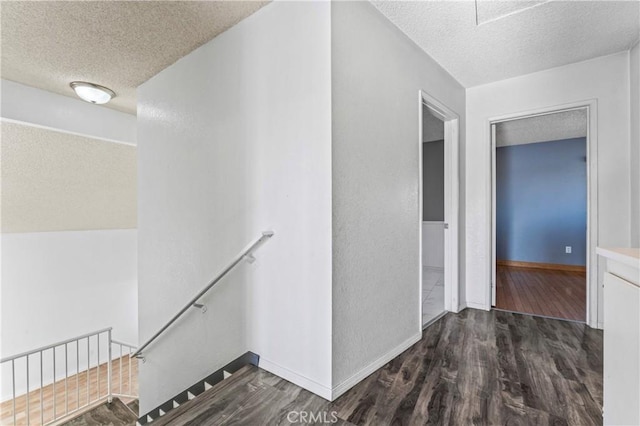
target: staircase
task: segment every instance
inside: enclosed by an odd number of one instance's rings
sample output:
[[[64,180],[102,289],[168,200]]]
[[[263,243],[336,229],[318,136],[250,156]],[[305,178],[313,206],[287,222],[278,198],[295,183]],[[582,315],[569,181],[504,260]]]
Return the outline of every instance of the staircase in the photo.
[[[228,274],[244,261],[251,263],[255,262],[254,252],[275,235],[273,231],[264,231],[261,236],[252,243],[232,260],[225,268],[196,294],[174,315],[141,345],[131,356],[140,359],[145,362],[145,354],[149,351],[152,344],[159,338],[176,322],[194,307],[206,312],[207,308],[200,300]],[[213,373],[165,402],[153,410],[141,416],[138,420],[138,424],[143,425],[150,423],[191,400],[214,386],[245,365],[251,364],[257,366],[259,358],[256,354],[248,352],[221,369]]]
[[[144,361],[150,346],[171,326],[194,307],[206,312],[207,307],[199,300],[232,270],[244,261],[251,263],[255,260],[253,253],[274,235],[274,231],[266,231],[242,252],[219,274],[191,299],[153,335],[138,348],[112,339],[110,327],[0,360],[3,374],[10,370],[11,386],[2,387],[3,398],[6,392],[12,397],[0,405],[0,423],[11,425],[63,425],[83,426],[108,424],[115,425],[143,425],[154,422],[213,388],[247,365],[257,366],[259,357],[250,351],[186,389],[153,410],[141,416],[137,413],[137,359]]]
[[[224,397],[237,392],[251,380],[258,370],[258,367],[251,365],[246,365],[222,382],[204,392],[196,398],[194,398],[154,421],[152,425],[157,426],[177,424],[186,424],[191,422],[193,424],[219,424],[224,417],[224,413],[229,407],[229,399]]]
[[[308,391],[254,365],[246,365],[229,377],[201,394],[153,421],[152,426],[178,425],[187,426],[256,425],[288,425],[286,424],[354,426],[340,415],[340,407]],[[364,394],[356,398],[367,398]]]
[[[224,383],[231,382],[230,377],[236,379],[238,372],[249,366],[257,367],[259,360],[259,356],[251,352],[247,352],[220,369],[211,374],[193,385],[144,415],[140,416],[138,420],[138,425],[144,425],[152,423],[155,425],[159,423],[159,420],[163,420],[168,413],[176,411],[183,412],[188,407],[193,405],[192,401],[197,397],[204,394],[211,395],[209,391],[220,386]],[[198,402],[202,399],[198,398]]]

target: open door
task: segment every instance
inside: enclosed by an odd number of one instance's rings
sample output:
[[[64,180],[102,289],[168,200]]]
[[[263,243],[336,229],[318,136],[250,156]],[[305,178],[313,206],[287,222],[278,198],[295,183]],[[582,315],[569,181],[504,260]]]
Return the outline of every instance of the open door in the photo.
[[[589,181],[589,107],[575,107],[545,113],[516,116],[490,122],[491,176],[491,306],[496,309],[581,322],[588,321],[588,276],[589,256],[593,249],[589,247],[589,211],[593,206],[588,196],[594,186]]]

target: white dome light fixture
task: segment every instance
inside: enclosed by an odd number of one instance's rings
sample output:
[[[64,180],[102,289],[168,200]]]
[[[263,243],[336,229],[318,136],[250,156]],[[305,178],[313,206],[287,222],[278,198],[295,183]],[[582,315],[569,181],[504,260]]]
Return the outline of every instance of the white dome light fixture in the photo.
[[[88,82],[76,81],[70,83],[70,87],[74,90],[78,97],[87,102],[95,104],[104,104],[110,101],[110,100],[117,95],[109,88]]]

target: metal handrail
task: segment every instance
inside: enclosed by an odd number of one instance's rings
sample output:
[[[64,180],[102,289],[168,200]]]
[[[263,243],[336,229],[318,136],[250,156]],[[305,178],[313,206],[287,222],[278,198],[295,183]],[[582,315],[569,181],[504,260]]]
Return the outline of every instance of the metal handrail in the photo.
[[[142,345],[138,349],[131,357],[142,358],[142,351],[146,348],[166,330],[186,312],[190,308],[194,306],[199,307],[203,307],[196,302],[242,261],[246,259],[251,262],[255,259],[251,255],[253,251],[259,247],[263,243],[274,235],[274,231],[265,231],[259,239],[254,242],[251,246],[239,255],[219,274],[201,290],[161,328],[150,338]]]
[[[0,363],[8,362],[12,360],[30,355],[59,346],[99,334],[101,334],[112,330],[112,327],[108,327],[103,329],[88,333],[82,335],[77,337],[72,338],[55,343],[47,345],[37,349],[32,350],[8,357],[0,359]]]
[[[125,342],[113,339],[111,339],[111,342],[114,344],[126,346],[132,348],[136,348],[136,345],[135,345]]]

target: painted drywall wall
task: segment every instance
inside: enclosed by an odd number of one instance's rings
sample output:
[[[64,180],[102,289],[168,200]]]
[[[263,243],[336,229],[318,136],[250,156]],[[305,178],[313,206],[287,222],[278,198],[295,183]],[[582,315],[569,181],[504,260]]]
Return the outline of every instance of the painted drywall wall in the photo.
[[[629,245],[629,128],[628,117],[629,103],[628,52],[617,54],[467,89],[466,200],[466,285],[467,306],[490,309],[489,282],[491,261],[490,240],[490,205],[491,201],[489,119],[503,115],[563,105],[568,103],[597,100],[598,174],[598,245],[614,247]],[[602,304],[597,310],[601,319]],[[601,261],[597,268],[602,271]]]
[[[444,205],[445,201],[444,190],[445,183],[444,174],[444,140],[431,142],[423,143],[423,221],[444,221]]]
[[[137,265],[136,194],[135,117],[72,99],[2,80],[1,134],[2,166],[1,193],[2,232],[0,249],[0,356],[5,357],[107,327],[113,327],[113,338],[132,343],[137,342]],[[11,392],[11,373],[4,364],[2,372],[1,394],[4,400]],[[16,375],[16,393],[20,393],[26,388],[25,371],[18,360]],[[39,384],[39,358],[31,357],[31,385]],[[53,375],[51,360],[45,357],[43,375],[45,384]],[[64,371],[60,356],[57,360],[59,377]],[[75,367],[75,357],[70,359],[70,373]],[[82,355],[79,364],[83,367]]]
[[[640,247],[640,46],[639,42],[630,50],[630,148],[629,152],[630,164],[630,193],[631,207],[630,211],[631,219],[631,236],[630,247]]]
[[[25,351],[106,327],[113,327],[114,338],[134,344],[137,339],[137,290],[135,286],[137,257],[136,229],[122,230],[106,230],[2,234],[2,279],[3,285],[2,302],[2,357]]]
[[[260,366],[321,395],[330,398],[331,370],[331,134],[330,3],[274,2],[167,68],[138,89],[139,226],[139,340],[146,340],[265,229],[276,233],[256,254],[256,263],[244,263],[201,300],[209,307],[205,315],[196,310],[187,314],[148,349],[139,376],[141,413],[147,411],[250,349],[261,356]]]
[[[586,138],[571,139],[498,147],[496,151],[496,256],[498,260],[504,260],[586,266],[587,190]],[[572,246],[572,254],[565,253],[565,246]]]
[[[418,93],[421,88],[460,114],[462,136],[464,132],[465,93],[463,88],[431,58],[414,44],[371,5],[365,2],[337,2],[332,5],[332,87],[333,249],[333,376],[334,398],[421,337],[419,288],[421,221],[419,214],[419,108]]]
[[[1,356],[6,357],[34,349],[107,327],[113,327],[113,338],[135,344],[137,339],[137,231],[133,229],[121,230],[90,230],[82,231],[17,233],[1,234],[2,285],[1,310]],[[1,392],[4,400],[11,394],[11,371],[3,369],[2,388]],[[39,384],[39,360],[37,356],[31,359],[31,385]],[[24,370],[18,363],[16,375],[18,395],[25,389]],[[50,359],[45,358],[44,382],[52,375]],[[58,377],[65,372],[58,358]],[[75,357],[70,364],[75,369]]]
[[[136,146],[116,143],[20,123],[3,121],[1,126],[2,210],[1,229],[3,233],[43,232],[73,230],[104,229],[136,229]]]
[[[11,81],[2,79],[0,83],[0,89],[2,96],[0,100],[1,114],[3,118],[45,127],[95,138],[105,139],[135,145],[136,141],[136,116],[101,106],[90,104],[84,101],[46,91]],[[69,88],[70,94],[73,89]]]

